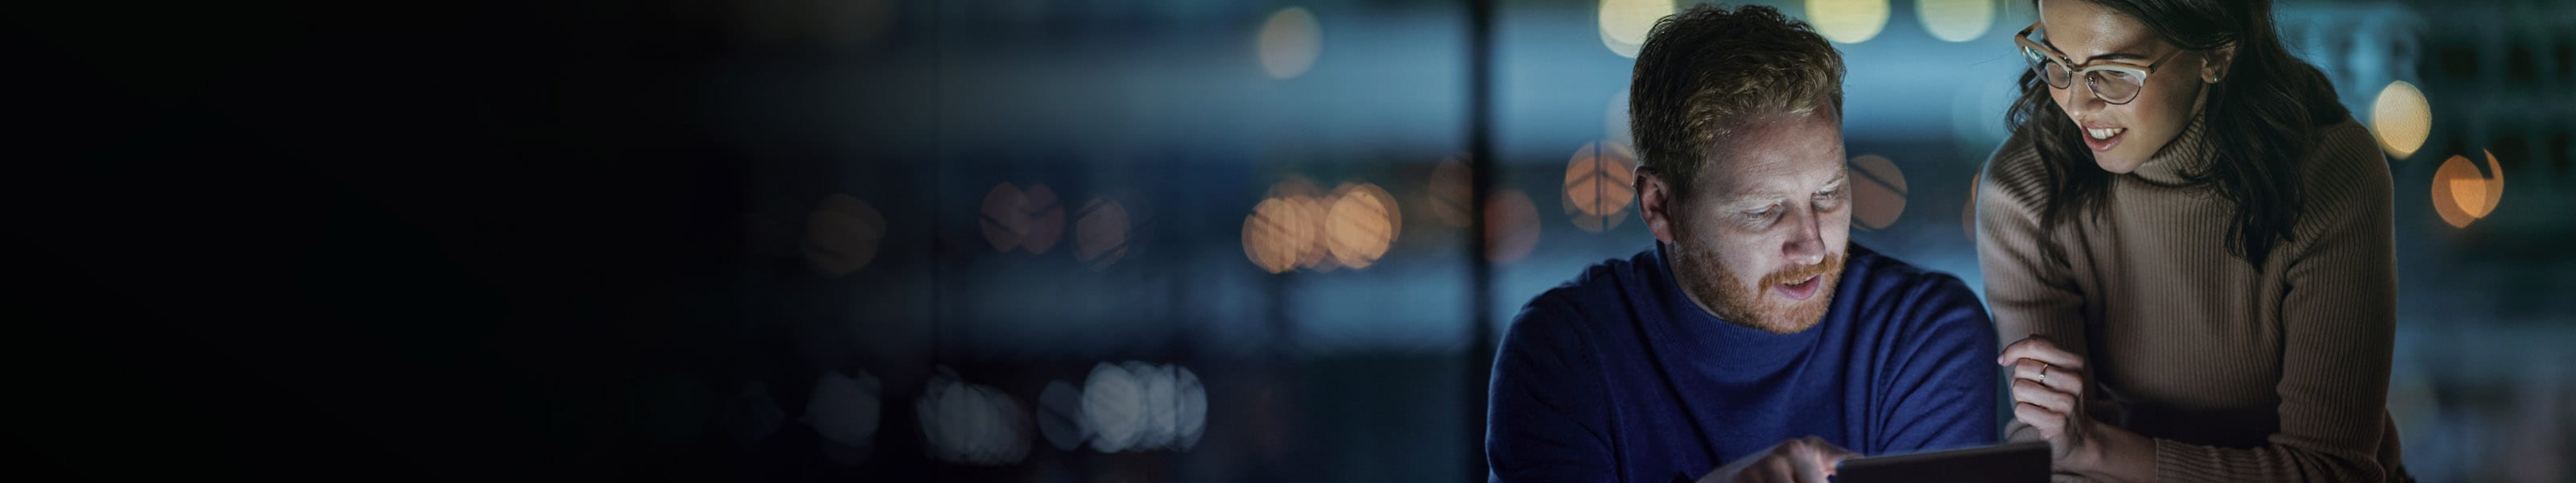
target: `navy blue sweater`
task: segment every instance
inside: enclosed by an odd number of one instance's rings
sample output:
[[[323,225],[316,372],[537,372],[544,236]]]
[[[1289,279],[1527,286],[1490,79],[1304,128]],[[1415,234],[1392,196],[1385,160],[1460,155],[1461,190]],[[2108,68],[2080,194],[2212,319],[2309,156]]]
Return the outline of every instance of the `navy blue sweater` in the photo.
[[[1869,456],[1992,444],[1997,438],[1997,339],[1987,314],[1972,292],[1955,276],[1920,269],[1853,244],[1829,310],[1818,325],[1796,334],[1777,335],[1723,321],[1686,299],[1657,249],[1591,266],[1580,276],[1534,298],[1515,318],[1498,351],[1490,381],[1486,453],[1495,482],[1595,481],[1664,482],[1695,479],[1728,462],[1790,439],[1812,435]]]

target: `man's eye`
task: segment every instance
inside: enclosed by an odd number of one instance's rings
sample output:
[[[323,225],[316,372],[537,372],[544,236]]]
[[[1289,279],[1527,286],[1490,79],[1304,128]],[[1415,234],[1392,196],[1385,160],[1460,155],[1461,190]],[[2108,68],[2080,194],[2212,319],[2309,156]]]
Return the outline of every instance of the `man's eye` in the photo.
[[[1766,222],[1776,217],[1780,211],[1776,205],[1771,205],[1755,210],[1750,210],[1743,212],[1746,219],[1757,222]]]

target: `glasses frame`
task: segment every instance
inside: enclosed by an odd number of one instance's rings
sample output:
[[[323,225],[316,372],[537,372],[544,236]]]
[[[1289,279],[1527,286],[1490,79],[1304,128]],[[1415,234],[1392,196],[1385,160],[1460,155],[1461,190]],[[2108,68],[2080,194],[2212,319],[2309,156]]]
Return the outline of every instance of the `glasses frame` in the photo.
[[[2024,58],[2042,81],[2054,88],[2067,89],[2079,78],[2084,80],[2087,91],[2095,98],[2111,105],[2124,105],[2137,99],[2144,92],[2148,77],[2169,60],[2183,52],[2180,48],[2142,67],[2119,64],[2103,64],[2080,66],[2060,51],[2030,39],[2030,35],[2041,27],[2041,23],[2035,22],[2014,36],[2020,50],[2024,51]],[[2138,79],[2139,88],[2126,99],[2114,100],[2104,95],[2096,84],[2091,73],[2109,71],[2127,74]],[[2067,68],[2070,72],[2066,86],[2053,82],[2041,62],[2056,62]]]

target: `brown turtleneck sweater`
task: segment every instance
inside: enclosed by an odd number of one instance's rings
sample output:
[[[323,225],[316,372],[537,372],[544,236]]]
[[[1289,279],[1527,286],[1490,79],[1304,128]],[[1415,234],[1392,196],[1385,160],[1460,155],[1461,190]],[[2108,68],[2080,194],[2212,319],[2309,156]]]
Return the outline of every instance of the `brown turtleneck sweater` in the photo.
[[[1979,257],[1993,319],[2004,344],[2038,333],[2087,358],[2094,384],[2086,406],[2099,420],[2154,439],[2158,481],[2381,481],[2402,478],[2396,429],[2385,408],[2394,336],[2396,288],[2390,171],[2366,129],[2349,119],[2321,129],[2311,151],[2296,164],[2305,193],[2306,210],[2294,229],[2295,240],[2275,247],[2258,269],[2227,250],[2231,205],[2203,187],[2185,186],[2181,175],[2213,160],[2197,120],[2152,160],[2110,182],[2103,214],[2044,229],[2040,215],[2053,193],[2042,160],[2022,135],[2008,140],[1985,167],[1976,198]],[[2007,425],[2010,440],[2040,440],[2033,429],[2017,422]]]

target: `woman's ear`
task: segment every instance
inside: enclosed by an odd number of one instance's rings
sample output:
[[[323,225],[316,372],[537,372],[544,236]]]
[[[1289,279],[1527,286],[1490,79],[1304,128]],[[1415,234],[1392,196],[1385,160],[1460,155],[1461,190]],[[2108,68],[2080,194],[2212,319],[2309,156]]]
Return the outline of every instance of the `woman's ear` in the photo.
[[[1660,243],[1672,243],[1674,239],[1671,228],[1674,215],[1671,210],[1675,207],[1676,196],[1671,185],[1664,180],[1658,171],[1646,166],[1641,166],[1636,169],[1634,178],[1635,190],[1639,195],[1640,213],[1652,233]]]
[[[2233,57],[2236,51],[2236,44],[2231,42],[2205,53],[2202,57],[2202,79],[2205,83],[2214,84],[2224,79],[2232,65]]]

